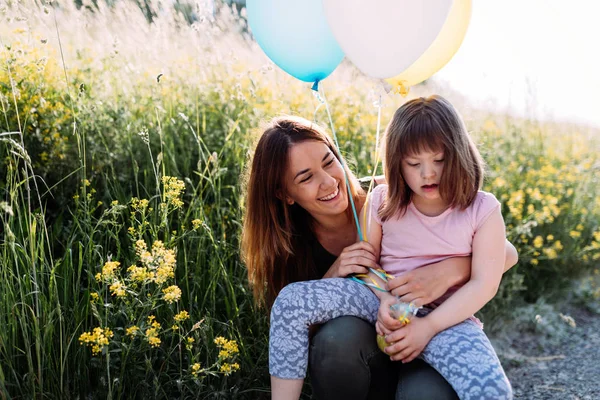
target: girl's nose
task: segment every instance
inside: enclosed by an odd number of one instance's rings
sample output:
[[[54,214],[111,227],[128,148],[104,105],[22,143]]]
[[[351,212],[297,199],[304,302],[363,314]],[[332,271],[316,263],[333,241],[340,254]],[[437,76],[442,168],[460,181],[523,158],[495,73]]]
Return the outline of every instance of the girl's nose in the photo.
[[[433,167],[431,166],[424,165],[421,170],[421,175],[423,179],[431,178],[435,176],[435,171]]]

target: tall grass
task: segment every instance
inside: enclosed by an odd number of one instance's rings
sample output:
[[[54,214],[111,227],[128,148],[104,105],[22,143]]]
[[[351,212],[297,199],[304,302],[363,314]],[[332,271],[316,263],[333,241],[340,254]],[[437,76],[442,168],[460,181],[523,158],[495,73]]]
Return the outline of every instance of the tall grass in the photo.
[[[0,327],[0,398],[267,398],[268,390],[266,351],[268,321],[262,310],[255,310],[239,256],[238,241],[243,203],[240,179],[262,121],[285,112],[326,121],[325,110],[305,86],[273,67],[249,37],[242,17],[224,7],[214,15],[194,6],[186,16],[156,5],[152,25],[133,3],[118,2],[111,8],[86,4],[79,10],[69,4],[49,5],[13,2],[0,9],[0,194]],[[499,296],[485,311],[491,320],[515,304],[567,286],[570,278],[591,271],[600,256],[597,142],[577,127],[549,125],[480,113],[467,116],[490,166],[486,188],[502,199],[509,237],[521,253],[521,264],[506,276]],[[344,64],[324,83],[341,146],[360,176],[372,173],[378,86]],[[173,276],[160,283],[154,275],[134,275],[131,271],[157,272],[162,259],[149,248],[158,241],[177,258]],[[465,110],[466,106],[459,97],[444,87],[415,89],[415,94],[437,90]],[[384,96],[383,119],[385,123],[403,99]],[[166,301],[166,287],[179,286],[182,297],[172,302]],[[148,247],[148,255],[135,246],[141,239]],[[188,311],[190,319],[174,320],[183,311]],[[239,354],[233,350],[230,339],[237,343]]]

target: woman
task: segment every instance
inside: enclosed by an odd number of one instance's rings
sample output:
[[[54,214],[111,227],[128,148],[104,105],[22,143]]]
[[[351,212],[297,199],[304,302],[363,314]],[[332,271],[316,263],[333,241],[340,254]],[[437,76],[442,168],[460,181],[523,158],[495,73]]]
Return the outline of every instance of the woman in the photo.
[[[246,206],[242,239],[242,252],[257,302],[270,308],[281,288],[292,282],[330,277],[344,277],[378,267],[371,244],[364,242],[356,242],[357,232],[349,199],[349,191],[358,212],[364,204],[365,194],[353,174],[342,166],[341,158],[331,140],[319,126],[299,117],[283,117],[274,119],[263,133],[257,145],[247,180]],[[362,320],[351,317],[342,317],[324,324],[312,338],[309,369],[314,393],[318,399],[386,399],[455,399],[456,395],[448,383],[432,368],[420,360],[405,364],[392,363],[376,346],[374,327]],[[470,258],[455,258],[424,267],[390,281],[387,288],[405,301],[427,304],[440,297],[453,285],[467,281],[470,273]],[[516,262],[516,251],[507,241],[507,268]],[[437,279],[443,270],[444,279]]]

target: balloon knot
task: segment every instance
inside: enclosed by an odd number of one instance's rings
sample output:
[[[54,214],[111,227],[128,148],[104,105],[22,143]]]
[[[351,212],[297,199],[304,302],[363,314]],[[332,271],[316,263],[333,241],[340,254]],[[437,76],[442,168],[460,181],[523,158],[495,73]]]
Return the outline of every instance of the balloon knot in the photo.
[[[312,90],[316,92],[318,92],[319,86],[318,87],[319,83],[319,80],[316,80],[312,86]]]
[[[409,87],[405,84],[408,83],[404,80],[402,80],[397,82],[393,90],[393,93],[403,95],[401,96],[406,97],[409,92]]]

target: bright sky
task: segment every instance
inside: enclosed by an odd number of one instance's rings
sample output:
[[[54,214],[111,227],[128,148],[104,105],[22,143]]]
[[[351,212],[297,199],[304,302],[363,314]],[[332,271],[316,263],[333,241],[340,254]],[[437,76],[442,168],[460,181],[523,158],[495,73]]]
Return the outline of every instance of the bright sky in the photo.
[[[473,14],[467,35],[461,47],[452,60],[435,75],[435,79],[446,81],[456,90],[467,96],[473,104],[490,105],[497,110],[507,110],[520,115],[546,120],[584,122],[600,128],[600,2],[592,0],[473,0]]]

